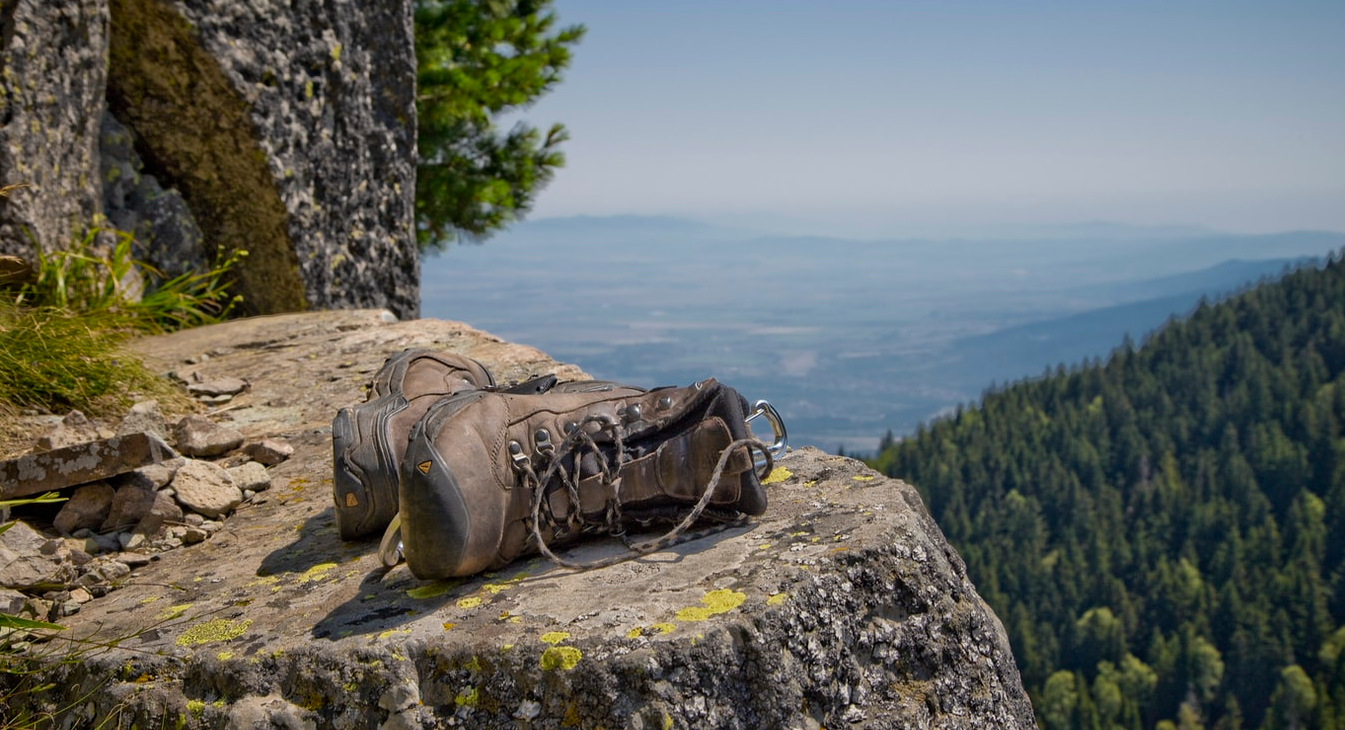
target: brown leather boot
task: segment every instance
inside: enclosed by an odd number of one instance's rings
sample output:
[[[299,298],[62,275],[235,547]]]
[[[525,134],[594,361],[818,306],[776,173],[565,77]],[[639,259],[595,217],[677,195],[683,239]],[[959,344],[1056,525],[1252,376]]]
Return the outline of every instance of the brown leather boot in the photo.
[[[350,540],[381,533],[398,511],[398,468],[413,426],[437,400],[462,391],[494,386],[494,378],[482,364],[471,358],[453,353],[409,349],[389,358],[375,376],[366,402],[352,408],[342,408],[333,421],[334,491],[336,523],[342,539]]]
[[[540,396],[479,391],[461,393],[437,402],[414,428],[402,463],[399,518],[402,552],[412,572],[421,579],[463,576],[504,565],[520,555],[539,551],[563,565],[572,565],[554,555],[550,547],[589,533],[622,534],[627,526],[662,521],[679,523],[663,539],[642,545],[627,543],[635,552],[648,552],[668,544],[699,518],[733,522],[765,511],[766,499],[754,457],[761,454],[768,474],[771,454],[749,432],[747,403],[737,392],[711,379],[688,387],[646,390],[608,383],[565,383]],[[384,543],[395,537],[395,524]]]

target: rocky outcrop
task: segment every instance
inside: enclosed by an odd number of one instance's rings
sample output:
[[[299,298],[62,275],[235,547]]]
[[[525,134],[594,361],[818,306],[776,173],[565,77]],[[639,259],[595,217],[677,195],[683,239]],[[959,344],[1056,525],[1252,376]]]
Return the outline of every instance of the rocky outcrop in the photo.
[[[203,382],[236,376],[251,385],[210,417],[231,424],[251,441],[278,436],[295,448],[292,457],[269,469],[272,487],[238,506],[208,540],[158,554],[62,621],[69,635],[117,644],[78,663],[51,667],[54,690],[30,700],[37,709],[60,710],[59,727],[109,722],[146,727],[418,727],[1027,728],[1035,723],[1002,627],[966,577],[965,568],[910,486],[874,472],[856,461],[804,448],[781,458],[769,481],[770,507],[758,521],[634,560],[587,572],[563,571],[538,558],[470,579],[426,583],[402,568],[383,570],[373,541],[342,543],[333,525],[330,421],[337,408],[363,399],[362,387],[387,356],[413,345],[461,352],[486,363],[503,382],[554,371],[563,379],[583,376],[530,348],[512,345],[457,323],[429,320],[397,323],[374,312],[330,312],[252,319],[143,340],[136,346],[162,369],[195,368]],[[624,549],[611,539],[584,543],[565,554],[576,561],[599,559]]]
[[[0,199],[0,253],[33,258],[33,245],[47,252],[69,246],[74,236],[93,221],[100,208],[101,190],[98,137],[105,103],[109,14],[106,0],[5,0],[0,3],[0,185],[24,183],[28,186]]]
[[[253,313],[364,306],[385,306],[402,318],[417,314],[419,267],[413,229],[415,142],[415,74],[409,0],[376,3],[270,0],[240,3],[229,0],[5,0],[0,58],[5,107],[0,114],[0,182],[32,184],[0,204],[0,252],[32,256],[30,237],[48,251],[65,246],[89,226],[103,221],[133,230],[149,248],[145,257],[171,274],[215,260],[223,252],[248,251],[236,270],[243,311]]]

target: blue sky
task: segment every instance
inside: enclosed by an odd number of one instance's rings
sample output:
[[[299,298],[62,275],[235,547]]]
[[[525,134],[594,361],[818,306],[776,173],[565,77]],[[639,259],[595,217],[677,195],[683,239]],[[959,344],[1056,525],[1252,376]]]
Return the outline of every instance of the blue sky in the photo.
[[[566,167],[540,198],[532,216],[670,214],[747,221],[763,216],[878,233],[931,225],[1032,224],[1104,220],[1140,224],[1197,224],[1230,231],[1345,228],[1345,2],[1147,2],[904,2],[554,0],[560,21],[589,27],[562,84],[522,116],[540,127],[559,120],[571,131]]]

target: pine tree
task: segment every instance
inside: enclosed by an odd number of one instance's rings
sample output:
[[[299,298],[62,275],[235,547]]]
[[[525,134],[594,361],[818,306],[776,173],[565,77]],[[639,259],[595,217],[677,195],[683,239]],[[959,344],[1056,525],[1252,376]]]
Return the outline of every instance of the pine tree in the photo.
[[[554,124],[544,134],[523,122],[502,133],[495,125],[502,116],[524,107],[555,86],[569,62],[571,49],[586,32],[582,25],[555,29],[555,14],[548,11],[549,0],[415,0],[414,25],[417,66],[418,161],[415,206],[417,239],[422,248],[441,249],[459,238],[479,241],[530,210],[536,195],[565,161],[559,146],[569,137],[562,125]]]

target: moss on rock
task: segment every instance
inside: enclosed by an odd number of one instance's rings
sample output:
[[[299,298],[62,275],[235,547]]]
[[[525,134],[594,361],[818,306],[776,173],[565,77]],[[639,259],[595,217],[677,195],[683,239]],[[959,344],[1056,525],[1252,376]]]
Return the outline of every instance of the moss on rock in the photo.
[[[298,259],[288,233],[287,214],[261,148],[245,102],[234,90],[217,61],[201,45],[193,28],[172,6],[160,0],[111,0],[108,99],[114,115],[138,135],[137,149],[149,167],[180,190],[196,216],[208,246],[250,252],[237,269],[237,291],[243,295],[242,309],[250,314],[303,310],[307,305]]]

